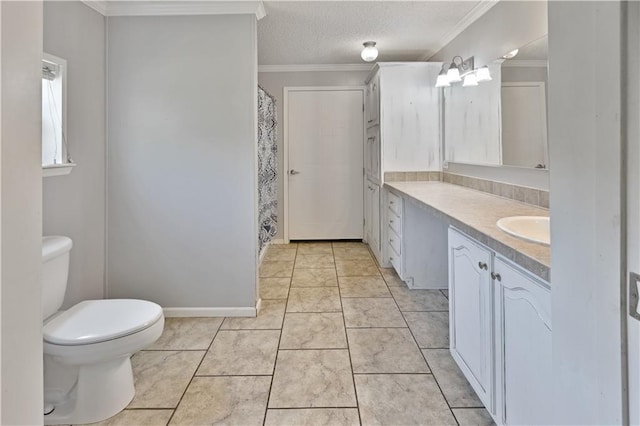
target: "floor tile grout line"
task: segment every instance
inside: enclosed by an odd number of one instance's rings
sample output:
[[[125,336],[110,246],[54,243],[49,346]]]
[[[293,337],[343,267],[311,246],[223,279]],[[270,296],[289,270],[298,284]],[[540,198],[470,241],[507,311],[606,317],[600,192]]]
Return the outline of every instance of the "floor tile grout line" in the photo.
[[[459,426],[459,423],[453,412],[452,408],[443,391],[431,367],[428,362],[424,353],[420,348],[413,332],[409,326],[406,320],[402,314],[402,311],[400,311],[402,317],[405,322],[414,341],[414,342],[427,366],[431,372],[431,374],[441,394],[443,399],[447,405],[451,414],[451,415]],[[395,297],[392,292],[394,302],[399,310],[400,308],[397,301]]]
[[[216,337],[221,329],[223,324],[226,317],[224,317],[222,321],[218,326],[211,341],[209,345],[197,366],[193,374],[174,409],[172,414],[166,424],[169,425],[173,419],[186,393],[191,385],[193,381],[196,376],[198,370],[202,364],[214,342]]]
[[[344,315],[344,311],[340,287],[338,286],[338,291],[340,303],[343,322],[346,343],[347,345],[347,350],[351,372],[351,377],[354,391],[354,395],[356,400],[356,408],[357,408],[359,424],[362,425],[362,420],[360,411],[360,407],[356,385],[355,380],[353,364],[349,342],[346,324],[346,320]],[[335,255],[333,243],[331,244],[332,252],[334,255],[334,262],[335,260]],[[338,275],[337,266],[335,264],[336,271],[336,275]],[[339,277],[338,280],[337,278],[339,285]]]
[[[292,269],[289,284],[289,289],[287,293],[287,297],[282,318],[282,321],[280,329],[280,333],[276,350],[276,356],[274,362],[269,388],[266,401],[264,415],[262,424],[265,425],[268,412],[269,408],[269,404],[273,386],[274,377],[279,355],[282,336],[284,329],[284,324],[286,317],[288,304],[290,296],[291,286],[293,278],[293,274],[295,269],[295,263],[297,259],[299,246],[297,244],[296,249],[296,253],[294,259],[294,268]]]

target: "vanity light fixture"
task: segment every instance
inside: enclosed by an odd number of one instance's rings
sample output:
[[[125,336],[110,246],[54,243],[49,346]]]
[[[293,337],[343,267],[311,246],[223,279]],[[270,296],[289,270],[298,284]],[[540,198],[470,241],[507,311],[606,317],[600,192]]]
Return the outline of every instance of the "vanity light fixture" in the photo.
[[[460,68],[462,67],[463,61],[462,57],[458,56],[455,56],[450,64],[447,72],[447,76],[449,83],[453,83],[462,81],[460,74]],[[456,63],[456,59],[460,59],[460,64]]]
[[[467,74],[466,74],[464,78],[463,87],[479,86],[478,85],[478,81],[475,72],[471,72]]]
[[[492,79],[488,66],[483,66],[476,71],[476,76],[478,84],[480,82],[491,81]]]
[[[447,73],[446,64],[443,64],[442,68],[438,76],[437,75],[437,79],[435,87],[448,87],[450,86],[450,82],[448,78]]]
[[[376,42],[372,41],[368,41],[363,43],[364,48],[363,49],[361,53],[361,57],[364,61],[369,62],[371,62],[375,60],[378,56],[378,50],[376,47]]]

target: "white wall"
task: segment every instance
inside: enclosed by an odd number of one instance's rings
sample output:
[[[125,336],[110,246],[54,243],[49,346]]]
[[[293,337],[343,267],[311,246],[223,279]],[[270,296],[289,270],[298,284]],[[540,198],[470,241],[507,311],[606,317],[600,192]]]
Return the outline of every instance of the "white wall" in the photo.
[[[316,72],[262,72],[258,73],[259,84],[268,92],[276,98],[278,118],[277,134],[278,162],[278,232],[274,239],[283,239],[284,198],[284,180],[288,177],[283,169],[284,161],[283,150],[284,120],[283,87],[322,86],[362,86],[370,71],[318,71]]]
[[[554,424],[622,424],[621,337],[621,256],[621,52],[621,2],[549,2],[549,133],[551,170],[550,174],[552,283]],[[575,72],[575,58],[580,58],[580,72]]]
[[[43,393],[42,354],[42,314],[40,273],[42,258],[42,186],[41,153],[41,117],[42,1],[25,2],[0,2],[1,16],[1,108],[0,195],[2,203],[1,218],[1,286],[0,291],[1,309],[0,331],[1,362],[1,424],[12,425],[42,423]]]
[[[547,1],[501,1],[473,23],[448,44],[428,60],[433,61],[451,61],[454,56],[458,55],[464,58],[474,56],[476,68],[491,63],[509,51],[523,46],[547,33]],[[485,179],[489,179],[547,190],[548,186],[548,171],[528,169],[451,164],[447,172],[458,173]]]
[[[105,197],[106,133],[105,121],[105,18],[95,11],[79,1],[46,1],[44,5],[44,51],[67,60],[68,66],[68,108],[67,137],[69,149],[77,165],[69,176],[45,178],[43,190],[44,235],[67,235],[74,241],[70,264],[69,279],[63,309],[83,300],[104,298]]]
[[[223,16],[108,17],[108,270],[107,281],[109,298],[127,297],[149,299],[167,307],[254,307],[257,276],[257,179],[256,175],[257,137],[257,48],[255,15],[227,15]]]

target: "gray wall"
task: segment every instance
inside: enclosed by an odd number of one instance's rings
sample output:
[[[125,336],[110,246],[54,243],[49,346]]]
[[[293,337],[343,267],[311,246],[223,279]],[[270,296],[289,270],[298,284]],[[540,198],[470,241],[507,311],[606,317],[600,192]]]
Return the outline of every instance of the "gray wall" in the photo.
[[[257,228],[256,151],[257,80],[256,19],[254,15],[227,15],[223,16],[137,17],[114,17],[108,19],[108,274],[108,297],[127,297],[149,299],[167,307],[254,307],[257,276]]]
[[[8,425],[41,424],[43,401],[42,346],[42,314],[40,273],[42,261],[42,182],[41,155],[41,118],[42,1],[26,2],[0,2],[1,27],[0,44],[0,85],[1,89],[0,120],[1,160],[0,164],[1,230],[1,292],[1,330],[0,334],[1,362],[0,423]]]
[[[539,1],[501,1],[468,27],[453,40],[428,60],[433,61],[450,61],[454,56],[458,55],[464,58],[475,56],[476,68],[490,63],[509,51],[523,46],[547,33],[547,2]],[[490,179],[547,190],[549,177],[548,171],[498,167],[488,167],[468,165],[450,164],[449,169],[445,171],[473,176],[485,179]]]
[[[258,74],[259,84],[268,92],[276,98],[278,117],[277,141],[278,147],[278,231],[275,239],[283,239],[284,195],[284,181],[287,177],[283,170],[284,160],[283,150],[284,118],[283,87],[290,87],[313,86],[362,86],[370,71],[323,71],[321,72],[262,72]]]
[[[69,307],[82,300],[104,298],[105,196],[105,167],[106,163],[105,120],[105,17],[78,1],[46,1],[44,5],[44,51],[67,60],[68,70],[67,140],[70,151],[77,165],[70,175],[45,178],[43,190],[43,222],[45,235],[66,235],[73,239],[74,245],[71,257],[69,280],[63,308]]]
[[[626,13],[622,2],[549,2],[549,130],[551,169],[551,238],[553,342],[553,424],[611,425],[623,423],[621,314],[627,311],[619,296],[626,280],[621,270],[621,238],[622,202],[621,161],[623,157],[621,67],[621,17]],[[580,72],[575,72],[575,58],[581,58]]]

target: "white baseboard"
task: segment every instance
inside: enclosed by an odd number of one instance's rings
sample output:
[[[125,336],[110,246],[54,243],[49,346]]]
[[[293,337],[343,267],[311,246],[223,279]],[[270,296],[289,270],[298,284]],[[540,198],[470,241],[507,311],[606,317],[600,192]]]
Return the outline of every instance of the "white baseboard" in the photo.
[[[162,309],[165,317],[256,317],[257,313],[257,307],[202,307],[198,308],[186,307],[181,308],[179,307],[167,307]],[[258,306],[259,308],[260,301],[259,300]]]

